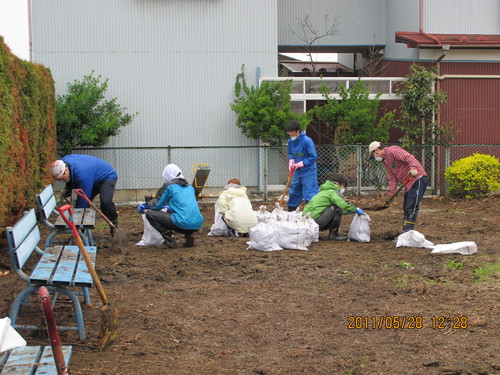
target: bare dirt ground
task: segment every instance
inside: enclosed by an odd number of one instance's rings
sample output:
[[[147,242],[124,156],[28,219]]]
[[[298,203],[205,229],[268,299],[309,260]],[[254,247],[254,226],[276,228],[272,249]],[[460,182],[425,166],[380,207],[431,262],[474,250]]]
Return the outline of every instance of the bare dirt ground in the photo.
[[[479,283],[474,270],[498,262],[500,199],[499,195],[479,200],[463,201],[429,198],[423,199],[417,229],[436,244],[475,240],[479,251],[470,257],[457,254],[435,255],[422,248],[397,248],[390,240],[399,232],[401,221],[401,198],[385,211],[370,212],[372,237],[370,243],[320,241],[311,245],[308,251],[261,252],[247,249],[246,238],[238,237],[224,238],[206,236],[213,221],[213,202],[200,202],[205,223],[193,247],[172,249],[134,246],[142,236],[142,221],[134,206],[119,206],[120,224],[133,246],[124,251],[111,241],[105,221],[99,219],[94,235],[98,246],[97,269],[109,298],[117,304],[120,312],[119,336],[113,344],[102,352],[97,351],[101,303],[96,291],[92,291],[93,306],[83,306],[88,338],[80,342],[75,332],[61,332],[62,344],[72,344],[74,353],[70,365],[71,374],[129,374],[254,374],[267,375],[290,374],[500,374],[499,272]],[[11,272],[0,278],[0,314],[8,316],[10,305],[24,284]],[[29,307],[23,308],[19,321],[35,323],[41,319],[39,303],[33,298]],[[59,322],[73,319],[70,304],[58,303],[55,309]],[[30,344],[46,344],[47,340],[43,332],[21,331]],[[4,239],[0,254],[0,271],[10,268]],[[373,196],[363,196],[350,199],[363,208]],[[347,233],[352,216],[344,216],[340,232]],[[272,210],[274,202],[267,202],[268,209]],[[254,202],[257,209],[263,202]]]

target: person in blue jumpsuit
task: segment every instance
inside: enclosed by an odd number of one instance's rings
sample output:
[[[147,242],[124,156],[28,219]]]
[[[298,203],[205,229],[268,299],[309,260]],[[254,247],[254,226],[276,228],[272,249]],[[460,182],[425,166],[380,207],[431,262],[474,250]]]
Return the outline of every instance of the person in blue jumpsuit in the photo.
[[[81,189],[91,201],[98,195],[100,196],[100,207],[103,214],[117,227],[118,225],[118,217],[115,205],[113,201],[115,189],[118,177],[116,172],[112,166],[105,161],[93,156],[76,154],[65,155],[61,160],[54,161],[51,166],[51,172],[55,180],[67,183],[62,194],[65,197],[71,196],[73,189]],[[75,206],[77,208],[86,208],[90,205],[82,198],[78,196]],[[111,234],[114,235],[114,229],[111,227]]]
[[[316,164],[317,154],[314,143],[311,138],[301,131],[300,124],[297,120],[291,120],[286,127],[286,131],[290,137],[288,140],[288,148],[289,170],[293,172],[293,178],[289,192],[288,207],[288,211],[295,211],[304,199],[308,203],[319,191],[317,176],[317,168]]]
[[[142,204],[138,208],[138,212],[145,215],[150,224],[161,234],[164,239],[164,244],[169,248],[175,248],[177,245],[172,235],[172,231],[176,231],[185,235],[185,240],[184,247],[190,247],[194,246],[194,233],[199,230],[204,221],[203,215],[201,215],[193,186],[189,184],[182,174],[182,172],[178,166],[174,164],[168,164],[163,171],[162,176],[165,182],[152,199]]]

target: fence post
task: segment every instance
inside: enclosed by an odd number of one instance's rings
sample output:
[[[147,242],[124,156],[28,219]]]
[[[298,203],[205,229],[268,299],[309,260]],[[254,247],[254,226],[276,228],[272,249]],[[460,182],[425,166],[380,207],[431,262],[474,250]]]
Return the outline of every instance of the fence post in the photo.
[[[362,157],[362,146],[358,145],[357,148],[357,176],[356,180],[357,194],[360,195],[361,193],[362,172],[362,166],[363,162]]]
[[[264,161],[263,172],[264,182],[263,180],[264,188],[264,200],[267,201],[268,199],[268,152],[267,145],[264,145]]]
[[[451,144],[450,146],[449,144],[445,146],[445,167],[443,172],[443,174],[446,170],[450,165]],[[445,188],[444,195],[447,196],[448,194],[448,182],[446,178],[445,179]]]
[[[171,155],[172,149],[170,145],[168,146],[167,147],[167,164],[171,164],[172,163],[171,159],[172,161]]]

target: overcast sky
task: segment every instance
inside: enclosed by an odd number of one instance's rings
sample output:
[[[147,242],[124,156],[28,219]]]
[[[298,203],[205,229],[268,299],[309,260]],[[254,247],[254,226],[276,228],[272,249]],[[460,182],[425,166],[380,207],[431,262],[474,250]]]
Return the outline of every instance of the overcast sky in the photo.
[[[5,42],[11,50],[11,52],[20,58],[27,60],[29,59],[29,45],[28,22],[28,0],[0,0],[0,35],[3,36]]]

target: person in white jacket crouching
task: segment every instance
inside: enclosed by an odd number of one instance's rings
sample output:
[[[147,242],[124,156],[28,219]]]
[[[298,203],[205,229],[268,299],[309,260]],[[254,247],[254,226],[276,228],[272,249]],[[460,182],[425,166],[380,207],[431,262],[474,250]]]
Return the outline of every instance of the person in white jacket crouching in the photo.
[[[228,181],[224,191],[222,191],[215,205],[215,215],[214,222],[208,235],[221,236],[247,236],[249,229],[257,223],[257,218],[246,192],[246,187],[241,185],[240,181],[235,178]]]

